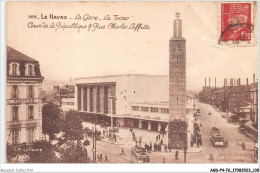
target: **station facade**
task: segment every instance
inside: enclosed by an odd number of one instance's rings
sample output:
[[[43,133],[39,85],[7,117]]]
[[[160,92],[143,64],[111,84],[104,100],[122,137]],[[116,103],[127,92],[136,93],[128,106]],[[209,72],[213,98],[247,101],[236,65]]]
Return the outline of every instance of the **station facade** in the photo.
[[[76,84],[75,103],[75,108],[82,116],[83,120],[90,121],[103,121],[108,122],[110,126],[131,127],[167,133],[167,125],[170,120],[169,113],[169,76],[165,75],[153,75],[131,74],[127,74],[125,75],[97,76],[93,77],[79,78],[75,79]],[[186,113],[188,122],[192,124],[194,119],[193,115],[195,110],[195,102],[193,97],[186,95]],[[192,125],[189,125],[188,131],[193,132]]]

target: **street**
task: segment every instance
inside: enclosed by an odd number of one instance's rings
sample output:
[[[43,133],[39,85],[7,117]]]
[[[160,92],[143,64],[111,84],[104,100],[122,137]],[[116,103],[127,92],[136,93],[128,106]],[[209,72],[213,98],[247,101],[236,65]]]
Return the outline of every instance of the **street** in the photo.
[[[211,163],[209,160],[209,155],[213,154],[214,158],[213,163],[255,163],[255,160],[250,156],[254,154],[253,153],[254,141],[239,132],[239,125],[237,124],[227,123],[227,119],[222,117],[223,112],[219,112],[214,109],[211,105],[203,104],[205,103],[196,102],[196,107],[201,111],[201,116],[199,116],[198,121],[202,126],[200,130],[202,137],[202,141],[201,152],[187,152],[187,163]],[[119,133],[117,135],[119,136],[117,142],[113,142],[108,139],[102,139],[102,141],[97,141],[97,153],[98,155],[102,154],[103,161],[106,154],[110,163],[131,163],[131,148],[135,146],[136,143],[132,140],[132,135],[128,128],[124,127],[120,127]],[[161,152],[157,151],[157,152],[151,151],[153,152],[147,153],[150,155],[152,163],[163,163],[163,158],[165,163],[184,163],[184,156],[183,151],[179,151],[178,160],[175,159],[175,154],[176,150],[172,150],[172,152],[166,152],[165,153],[163,149]],[[210,132],[211,128],[216,126],[219,129],[223,137],[228,140],[228,146],[226,149],[221,147],[215,147],[212,142]],[[134,131],[137,137],[142,137],[142,146],[146,143],[152,142],[152,144],[156,141],[156,137],[159,133],[155,131],[151,131],[135,128]],[[90,158],[93,158],[92,148],[93,146],[92,142],[92,138],[89,138],[90,144],[88,147],[88,153]],[[85,121],[83,124],[84,127],[88,126],[90,128],[94,127],[94,125]],[[243,141],[246,145],[246,149],[243,151],[241,145]],[[123,147],[125,155],[120,155]],[[97,127],[98,130],[102,131],[102,129],[98,124]],[[207,114],[211,111],[211,115]]]
[[[253,155],[254,144],[253,140],[252,140],[239,132],[239,125],[237,124],[227,123],[227,119],[222,117],[223,112],[218,112],[210,105],[198,102],[196,102],[196,108],[200,109],[201,115],[199,118],[200,123],[202,124],[201,131],[203,144],[202,147],[202,152],[198,153],[189,153],[188,156],[187,162],[192,163],[209,163],[208,157],[210,153],[214,155],[214,163],[255,163],[254,159],[250,156]],[[221,133],[224,138],[228,140],[228,148],[222,148],[214,147],[211,141],[211,137],[210,132],[211,128],[215,126],[219,128]],[[246,146],[246,150],[242,150],[241,147],[242,142],[245,142]],[[211,115],[207,114],[211,111]]]

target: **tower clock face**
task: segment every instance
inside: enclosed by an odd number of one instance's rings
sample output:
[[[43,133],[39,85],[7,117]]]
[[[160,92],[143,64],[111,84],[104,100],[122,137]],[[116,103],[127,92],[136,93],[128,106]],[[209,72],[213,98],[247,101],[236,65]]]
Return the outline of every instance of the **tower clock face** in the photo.
[[[176,56],[181,56],[183,54],[184,50],[183,51],[184,47],[182,44],[178,43],[174,43],[171,47],[171,53]]]

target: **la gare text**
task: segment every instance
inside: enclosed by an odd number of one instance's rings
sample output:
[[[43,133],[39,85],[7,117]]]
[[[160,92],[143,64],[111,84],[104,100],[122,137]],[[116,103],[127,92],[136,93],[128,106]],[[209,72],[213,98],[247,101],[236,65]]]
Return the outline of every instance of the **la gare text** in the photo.
[[[39,18],[35,15],[29,15],[29,18],[34,19],[32,18],[38,19],[59,19],[64,20],[71,19],[87,21],[94,20],[121,20],[125,21],[131,18],[133,16],[129,17],[127,16],[113,15],[105,15],[104,17],[94,16],[96,15],[84,14],[85,15],[78,14],[73,18],[69,18],[68,16],[64,15],[59,15],[51,14],[45,15],[47,14],[42,14],[41,13],[40,18]]]

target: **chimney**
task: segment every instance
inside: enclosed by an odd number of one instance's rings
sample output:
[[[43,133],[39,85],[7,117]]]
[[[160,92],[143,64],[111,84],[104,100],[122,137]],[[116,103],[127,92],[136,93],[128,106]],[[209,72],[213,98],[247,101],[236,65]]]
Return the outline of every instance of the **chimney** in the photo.
[[[234,86],[236,86],[237,85],[236,80],[234,77]]]
[[[215,78],[215,89],[216,87],[216,76]]]
[[[255,72],[253,75],[253,83],[255,83]]]
[[[206,77],[205,79],[205,88],[206,86]]]
[[[233,78],[231,78],[230,81],[230,85],[233,86]]]
[[[237,86],[240,86],[240,78],[238,78],[237,81]]]
[[[210,77],[209,79],[209,88],[210,86]]]
[[[246,78],[246,81],[248,87],[248,78]]]

